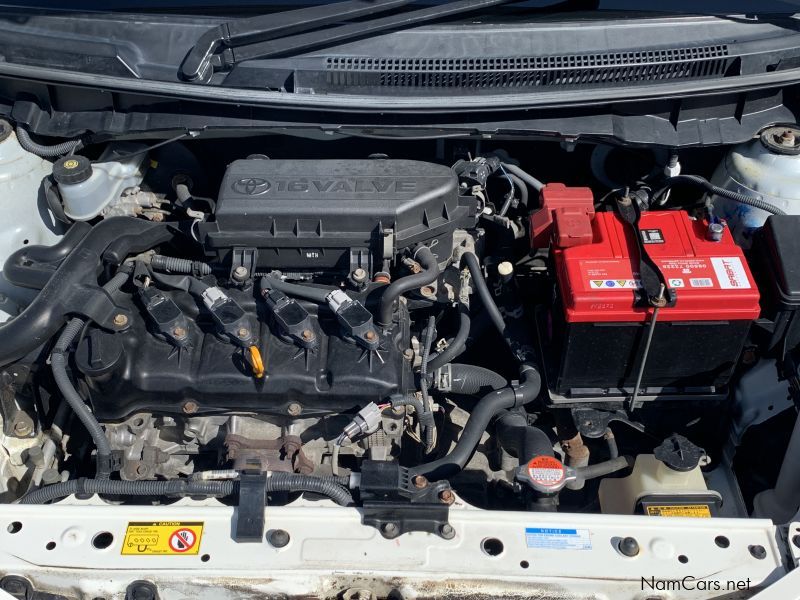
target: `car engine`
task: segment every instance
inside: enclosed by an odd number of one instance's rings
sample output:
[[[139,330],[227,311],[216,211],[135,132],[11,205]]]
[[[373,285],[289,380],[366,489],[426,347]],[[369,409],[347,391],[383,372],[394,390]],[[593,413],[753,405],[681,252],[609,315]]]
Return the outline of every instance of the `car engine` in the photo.
[[[362,507],[365,520],[388,538],[419,529],[447,537],[447,508],[457,501],[488,509],[686,516],[766,516],[778,520],[797,511],[800,493],[774,472],[752,477],[753,448],[770,448],[781,456],[792,432],[772,417],[792,410],[798,399],[796,301],[800,286],[796,270],[799,200],[746,191],[764,189],[726,170],[725,153],[746,151],[765,168],[800,181],[795,127],[775,127],[738,149],[693,149],[679,155],[656,148],[619,148],[587,143],[571,149],[554,142],[389,141],[365,139],[302,145],[274,135],[235,140],[180,140],[160,145],[113,141],[43,159],[23,147],[9,122],[0,149],[26,157],[46,207],[23,223],[24,242],[10,244],[3,265],[1,368],[0,500],[37,504],[96,493],[111,502],[148,504],[211,497],[240,506],[289,503],[298,495]],[[264,534],[241,520],[235,534],[242,542]]]

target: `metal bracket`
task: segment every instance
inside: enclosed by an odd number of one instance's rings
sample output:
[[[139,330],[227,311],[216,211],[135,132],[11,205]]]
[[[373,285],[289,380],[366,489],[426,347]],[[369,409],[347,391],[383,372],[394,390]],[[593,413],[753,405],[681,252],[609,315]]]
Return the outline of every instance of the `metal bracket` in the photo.
[[[424,476],[419,475],[412,478],[408,469],[392,461],[373,461],[367,460],[362,463],[360,491],[362,502],[362,524],[377,528],[384,538],[393,539],[407,532],[416,531],[432,533],[446,539],[450,539],[456,534],[449,522],[449,506],[454,502],[455,498],[448,481],[429,482]]]
[[[625,412],[621,411],[606,411],[589,408],[574,408],[571,412],[576,427],[580,434],[585,437],[594,439],[601,438],[612,421],[617,421],[625,424],[640,432],[645,432],[644,426],[637,422],[630,420]]]
[[[641,217],[641,212],[637,204],[628,196],[616,198],[616,209],[619,216],[629,227],[634,237],[639,254],[639,260],[638,269],[643,289],[634,291],[636,303],[642,306],[674,306],[677,300],[677,294],[675,289],[669,287],[668,282],[658,265],[652,260],[642,240],[639,224]]]
[[[241,285],[252,279],[257,270],[258,252],[257,248],[233,248],[231,254],[231,260],[230,277],[231,281],[238,283]],[[236,271],[241,268],[246,269],[247,277],[243,280],[236,275]]]
[[[35,414],[35,406],[32,400],[20,395],[15,385],[15,381],[27,376],[27,368],[21,365],[14,368],[18,371],[25,370],[24,375],[20,374],[16,379],[11,373],[3,372],[0,376],[0,413],[3,417],[3,434],[9,437],[20,438],[35,437],[36,431],[35,421],[30,414]]]

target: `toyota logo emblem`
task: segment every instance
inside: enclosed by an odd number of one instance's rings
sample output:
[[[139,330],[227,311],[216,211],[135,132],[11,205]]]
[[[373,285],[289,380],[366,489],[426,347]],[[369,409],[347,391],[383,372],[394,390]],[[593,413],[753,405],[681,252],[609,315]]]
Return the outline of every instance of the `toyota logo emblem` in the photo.
[[[250,196],[260,195],[268,192],[271,187],[271,183],[265,179],[259,178],[243,178],[234,182],[232,186],[234,192]]]

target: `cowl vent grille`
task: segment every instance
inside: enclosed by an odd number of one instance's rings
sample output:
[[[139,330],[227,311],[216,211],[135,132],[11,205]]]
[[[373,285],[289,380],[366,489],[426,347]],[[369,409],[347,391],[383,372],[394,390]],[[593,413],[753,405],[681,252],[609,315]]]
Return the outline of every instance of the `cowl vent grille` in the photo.
[[[727,75],[733,62],[725,45],[641,51],[552,56],[465,58],[384,58],[339,56],[326,58],[327,83],[332,86],[346,87],[437,88],[489,89],[506,88],[593,86],[648,83],[680,79],[692,79],[721,77]]]

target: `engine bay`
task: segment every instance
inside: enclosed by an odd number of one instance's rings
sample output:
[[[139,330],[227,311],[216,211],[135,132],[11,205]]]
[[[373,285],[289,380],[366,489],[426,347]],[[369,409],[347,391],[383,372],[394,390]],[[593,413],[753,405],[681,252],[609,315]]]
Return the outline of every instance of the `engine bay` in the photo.
[[[38,504],[97,493],[113,504],[169,504],[177,498],[215,498],[244,510],[289,503],[299,495],[362,508],[364,520],[390,539],[415,530],[451,537],[446,511],[458,499],[481,509],[690,517],[768,517],[781,524],[796,514],[800,500],[797,477],[779,469],[800,436],[792,433],[798,401],[796,299],[800,197],[788,181],[800,184],[800,132],[792,125],[771,128],[743,146],[688,149],[678,154],[654,147],[627,148],[588,143],[354,139],[320,142],[275,136],[96,144],[53,153],[6,122],[0,148],[0,171],[39,182],[17,198],[41,208],[19,223],[21,241],[6,250],[2,287],[0,502]],[[264,538],[262,522],[239,521],[234,536],[239,542]]]

